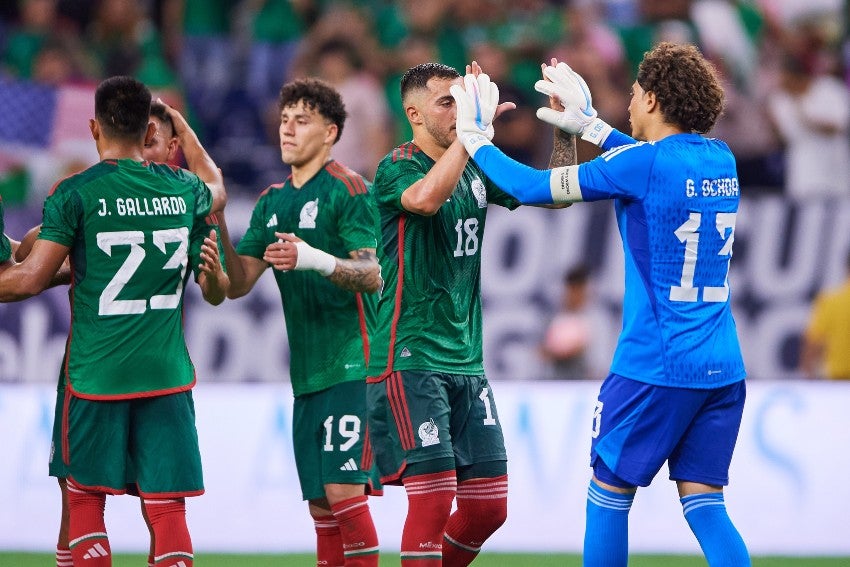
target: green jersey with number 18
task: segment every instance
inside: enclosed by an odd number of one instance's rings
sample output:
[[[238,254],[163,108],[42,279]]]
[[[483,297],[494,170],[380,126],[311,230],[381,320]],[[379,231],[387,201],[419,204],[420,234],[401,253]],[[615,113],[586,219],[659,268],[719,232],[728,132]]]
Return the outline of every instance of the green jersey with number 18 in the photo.
[[[70,292],[72,318],[64,369],[65,383],[74,395],[88,399],[124,399],[153,396],[188,390],[195,384],[194,368],[187,351],[183,330],[183,296],[190,266],[200,264],[199,252],[208,228],[203,218],[210,212],[213,198],[208,187],[193,173],[166,165],[124,159],[106,160],[58,183],[45,202],[40,237],[70,247],[72,282]]]
[[[483,348],[480,288],[481,248],[488,202],[514,209],[520,202],[502,191],[488,180],[475,163],[469,160],[453,193],[433,216],[422,216],[406,212],[401,203],[401,195],[406,189],[426,175],[435,162],[411,142],[396,148],[379,163],[374,184],[380,217],[382,236],[381,269],[385,281],[378,307],[378,329],[373,341],[369,375],[375,377],[394,370],[429,370],[460,374],[483,374]]]
[[[374,322],[376,293],[355,293],[341,288],[314,270],[273,271],[282,299],[290,351],[290,376],[294,395],[299,396],[323,390],[341,382],[365,379],[369,350],[369,338]],[[292,233],[313,247],[339,258],[349,258],[351,252],[364,248],[376,249],[378,230],[377,210],[366,180],[338,162],[330,161],[300,189],[293,186],[291,177],[281,184],[271,186],[262,193],[255,206],[248,230],[237,246],[238,254],[262,259],[266,246],[277,241],[276,232]]]
[[[10,258],[11,254],[11,246],[9,241],[4,232],[4,215],[2,197],[0,197],[0,262],[4,262]]]

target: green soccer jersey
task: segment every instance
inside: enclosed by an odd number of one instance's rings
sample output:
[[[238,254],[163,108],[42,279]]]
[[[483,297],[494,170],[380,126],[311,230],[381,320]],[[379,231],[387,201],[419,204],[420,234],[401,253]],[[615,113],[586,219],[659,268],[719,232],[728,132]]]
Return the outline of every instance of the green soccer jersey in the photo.
[[[378,205],[382,235],[381,264],[384,286],[379,303],[377,332],[373,338],[369,375],[377,376],[392,370],[429,370],[460,374],[483,374],[480,274],[481,248],[488,202],[514,209],[520,203],[495,186],[472,160],[467,163],[460,180],[450,197],[434,216],[421,216],[407,212],[401,205],[401,196],[405,189],[424,177],[435,163],[411,141],[396,148],[381,161],[376,174],[374,189]]]
[[[72,319],[64,371],[66,384],[76,396],[89,399],[126,399],[185,391],[194,385],[194,370],[184,341],[182,308],[184,287],[188,279],[188,267],[200,264],[199,251],[208,227],[204,221],[212,206],[212,193],[194,173],[167,165],[123,159],[105,160],[59,183],[44,203],[43,224],[39,237],[68,246],[72,269],[71,300]]]
[[[315,271],[309,270],[284,272],[273,270],[281,294],[290,349],[290,374],[294,394],[298,396],[320,391],[342,382],[365,379],[369,347],[369,330],[373,328],[376,294],[354,293],[340,288]],[[254,209],[248,230],[237,246],[238,254],[262,259],[266,247],[277,240],[275,232],[293,233],[311,246],[339,258],[348,258],[351,251],[377,248],[378,221],[376,208],[367,180],[335,161],[330,161],[311,179],[299,189],[293,186],[291,178],[281,184],[271,186],[262,193]]]
[[[9,241],[4,232],[4,215],[2,197],[0,197],[0,262],[4,262],[10,258],[11,254],[11,246]]]

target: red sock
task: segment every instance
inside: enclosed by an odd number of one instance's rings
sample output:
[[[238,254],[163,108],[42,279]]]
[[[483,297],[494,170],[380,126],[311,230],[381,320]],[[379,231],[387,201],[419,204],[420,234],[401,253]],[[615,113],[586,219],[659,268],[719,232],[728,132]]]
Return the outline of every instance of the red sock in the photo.
[[[505,522],[507,515],[507,496],[508,490],[507,475],[494,478],[483,478],[473,479],[459,483],[457,490],[457,509],[450,517],[445,529],[443,555],[443,565],[450,567],[465,567],[475,559],[485,541]]]
[[[314,516],[313,517],[315,529],[317,536],[316,557],[317,555],[317,567],[340,567],[344,566],[343,546],[339,523],[333,515]]]
[[[154,564],[158,567],[193,567],[193,550],[185,515],[185,500],[181,498],[177,499],[152,499],[144,498],[144,504],[146,513],[155,534],[155,549]]]
[[[82,567],[111,567],[111,551],[104,522],[105,494],[96,492],[88,492],[69,480],[67,484],[69,508],[70,512],[69,535],[69,546],[73,560],[73,564]]]
[[[72,555],[70,549],[57,546],[56,553],[56,567],[73,567],[73,560]]]
[[[442,563],[443,532],[450,513],[457,486],[455,470],[405,477],[403,481],[408,497],[408,511],[402,535],[401,548],[401,567],[440,567]]]
[[[378,567],[379,550],[377,533],[369,509],[367,496],[363,495],[344,500],[331,506],[334,516],[338,522],[342,540],[342,548],[344,552],[345,567]]]

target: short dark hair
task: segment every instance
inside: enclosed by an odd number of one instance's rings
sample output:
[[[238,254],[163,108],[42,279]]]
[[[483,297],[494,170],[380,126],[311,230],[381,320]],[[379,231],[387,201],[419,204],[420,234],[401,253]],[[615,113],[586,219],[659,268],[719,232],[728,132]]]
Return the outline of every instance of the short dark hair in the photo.
[[[421,89],[425,89],[429,80],[433,78],[446,79],[452,80],[461,76],[456,69],[444,64],[432,62],[417,65],[408,69],[403,75],[400,83],[401,95],[402,101],[411,90]]]
[[[342,98],[336,89],[328,83],[320,79],[314,78],[300,78],[284,84],[280,91],[278,107],[280,111],[301,101],[306,108],[317,111],[324,118],[337,126],[337,135],[334,142],[338,141],[342,133],[347,114]]]
[[[590,274],[588,267],[583,264],[579,264],[565,272],[563,280],[564,284],[569,285],[581,285],[588,282]]]
[[[101,128],[108,137],[134,140],[143,137],[148,125],[151,102],[151,93],[145,85],[132,77],[126,76],[114,76],[105,80],[98,85],[95,94],[95,116]]]
[[[150,106],[149,117],[158,119],[160,122],[171,130],[171,137],[175,136],[174,124],[170,114],[167,111],[165,104],[157,101],[153,101]]]
[[[699,50],[693,45],[662,42],[646,53],[638,69],[637,82],[644,91],[654,93],[658,102],[664,119],[685,131],[703,134],[711,130],[722,112],[723,108],[724,93],[714,65],[703,57]]]

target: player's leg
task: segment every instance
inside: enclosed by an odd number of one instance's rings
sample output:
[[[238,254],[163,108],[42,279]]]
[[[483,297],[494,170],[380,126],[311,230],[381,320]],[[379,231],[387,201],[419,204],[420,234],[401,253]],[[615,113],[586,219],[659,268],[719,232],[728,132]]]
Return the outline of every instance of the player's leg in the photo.
[[[105,493],[120,494],[125,490],[126,466],[126,455],[129,407],[127,402],[99,402],[70,397],[67,404],[67,415],[63,417],[63,431],[68,432],[63,442],[63,459],[67,459],[68,474],[67,485],[69,516],[69,544],[74,564],[90,567],[106,567],[111,565],[111,552],[104,521]]]
[[[449,395],[452,405],[451,429],[458,479],[456,499],[457,508],[450,516],[444,532],[443,566],[462,567],[470,564],[479,553],[484,542],[503,525],[507,517],[508,476],[505,446],[492,389],[484,376],[453,376],[447,380],[450,385]]]
[[[293,427],[296,451],[296,462],[304,498],[310,501],[311,516],[323,518],[317,525],[317,541],[321,547],[320,524],[322,533],[329,533],[327,514],[331,515],[337,526],[340,544],[334,558],[340,553],[344,560],[343,564],[350,567],[378,567],[378,539],[368,504],[367,489],[370,485],[371,452],[366,429],[366,381],[346,381],[319,392],[297,397],[293,414]]]
[[[750,565],[750,558],[745,543],[729,517],[725,504],[722,486],[728,484],[728,472],[742,417],[745,395],[745,383],[741,381],[713,392],[682,441],[670,457],[670,475],[677,483],[684,514],[689,526],[699,542],[708,563],[712,567],[745,567]]]
[[[204,490],[193,402],[191,391],[132,401],[131,458],[135,468],[138,488],[146,513],[154,534],[154,562],[157,567],[192,567],[194,555],[191,539],[186,521],[186,497],[202,494]]]
[[[334,517],[338,523],[340,531],[345,562],[345,567],[377,567],[379,558],[378,537],[371,514],[365,489],[365,485],[345,484],[326,484],[325,489],[329,505]]]
[[[56,557],[56,567],[73,567],[73,561],[71,552],[69,546],[69,534],[70,512],[68,504],[67,483],[66,478],[57,478],[61,494],[61,509],[60,524],[57,542]]]
[[[61,512],[56,551],[56,567],[73,567],[73,562],[69,546],[68,531],[70,514],[68,506],[68,501],[66,480],[68,472],[63,460],[62,445],[62,427],[65,404],[65,396],[64,377],[60,369],[54,415],[49,465],[49,475],[57,478],[61,496]]]
[[[594,413],[592,429],[591,462],[594,474],[589,486],[586,513],[586,528],[584,542],[584,566],[589,567],[624,567],[628,561],[628,516],[637,486],[648,486],[681,439],[705,400],[706,391],[655,386],[612,374],[602,384]]]
[[[149,551],[147,562],[148,567],[153,567],[155,563],[155,533],[146,509],[144,500],[140,497],[139,499],[141,512],[143,518],[148,529],[150,538]]]
[[[309,499],[309,511],[314,523],[314,527],[316,534],[316,566],[340,567],[344,565],[343,543],[338,520],[334,516],[329,504],[325,498]]]
[[[443,534],[456,491],[455,465],[449,421],[450,411],[446,386],[442,374],[425,371],[402,371],[370,379],[367,388],[369,415],[369,432],[377,463],[385,484],[402,482],[408,495],[408,510],[402,534],[401,551],[401,563],[403,567],[439,567],[442,563]]]

